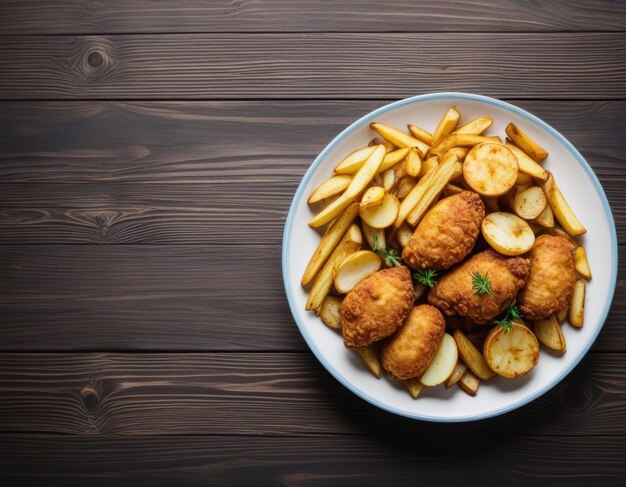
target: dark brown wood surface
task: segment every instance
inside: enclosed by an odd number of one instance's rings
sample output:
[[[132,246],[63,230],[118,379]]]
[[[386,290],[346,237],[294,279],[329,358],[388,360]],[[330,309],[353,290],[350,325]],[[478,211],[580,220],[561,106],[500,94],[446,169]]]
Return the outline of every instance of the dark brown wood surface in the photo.
[[[357,398],[332,378],[308,350],[291,317],[282,286],[280,251],[282,229],[293,193],[311,161],[342,128],[378,106],[402,97],[433,91],[457,90],[500,97],[531,111],[561,131],[587,158],[603,185],[612,206],[620,242],[626,242],[626,1],[391,1],[148,1],[0,1],[0,475],[12,485],[376,485],[428,484],[535,485],[623,485],[626,472],[626,274],[620,269],[614,303],[604,329],[589,354],[563,382],[534,402],[505,416],[468,424],[427,424],[387,414]]]

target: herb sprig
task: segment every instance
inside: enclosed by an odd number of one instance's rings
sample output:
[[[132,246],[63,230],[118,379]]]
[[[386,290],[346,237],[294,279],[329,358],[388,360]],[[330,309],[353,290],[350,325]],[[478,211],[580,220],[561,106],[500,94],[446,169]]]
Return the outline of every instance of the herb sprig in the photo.
[[[378,246],[378,236],[373,236],[373,242],[374,244],[372,250],[383,258],[385,263],[389,267],[398,266],[402,265],[402,261],[400,252],[396,249],[392,247],[388,247],[384,248]]]
[[[509,332],[513,330],[513,321],[521,321],[521,313],[515,302],[508,306],[504,314],[504,317],[498,320],[495,320],[494,323],[503,327],[505,332]]]
[[[429,268],[427,269],[419,270],[413,273],[413,277],[420,283],[432,289],[437,283],[441,273],[441,271]]]
[[[488,275],[487,273],[483,276],[477,271],[472,274],[472,284],[475,294],[479,296],[483,296],[484,294],[488,294],[493,297],[494,295],[492,291]]]

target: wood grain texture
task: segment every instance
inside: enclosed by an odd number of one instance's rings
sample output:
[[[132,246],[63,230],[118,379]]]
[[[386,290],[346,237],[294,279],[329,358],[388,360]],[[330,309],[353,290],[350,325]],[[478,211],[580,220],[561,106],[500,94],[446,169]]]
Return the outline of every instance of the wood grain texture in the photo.
[[[270,183],[279,180],[297,181],[314,158],[334,136],[355,120],[392,100],[372,101],[318,101],[127,102],[0,102],[0,182],[120,182],[215,183],[236,185],[242,182]],[[626,101],[543,101],[523,100],[515,103],[550,123],[568,138],[589,161],[606,185],[616,178],[623,184],[626,143],[622,135],[626,120]],[[259,190],[268,190],[263,184]]]
[[[359,486],[406,485],[418,479],[425,484],[456,484],[461,479],[470,479],[475,485],[494,485],[506,482],[506,486],[555,486],[622,485],[626,469],[626,436],[591,436],[582,441],[574,441],[570,438],[542,436],[530,438],[503,434],[478,443],[476,437],[460,437],[453,441],[447,437],[436,437],[423,442],[420,438],[397,438],[385,436],[350,437],[285,438],[179,436],[175,437],[73,436],[5,435],[0,445],[0,467],[6,480],[41,485],[112,485],[120,486],[203,485],[230,486],[252,485],[315,486]]]
[[[319,34],[216,34],[180,35],[48,36],[0,37],[0,99],[159,99],[344,98],[377,99],[398,98],[432,91],[466,91],[519,99],[544,98],[624,99],[626,95],[626,33],[451,33],[444,36],[432,33],[406,34],[323,33]]]
[[[176,351],[263,350],[307,350],[290,313],[283,287],[280,263],[280,246],[257,242],[256,245],[152,246],[134,245],[110,246],[0,246],[0,350],[70,351],[75,350],[170,350]],[[626,351],[626,328],[621,325],[626,319],[626,281],[620,275],[612,310],[595,346],[596,350]],[[620,247],[622,260],[626,247]]]
[[[178,0],[174,3],[145,0],[115,0],[85,2],[80,0],[21,0],[12,2],[3,2],[0,32],[13,35],[45,34],[185,32],[288,32],[333,31],[373,32],[404,31],[414,32],[473,31],[478,32],[503,31],[620,30],[624,30],[626,19],[622,3],[604,0],[531,2],[485,0],[479,1],[460,0],[443,2],[433,0],[417,3],[406,0],[397,0],[382,3],[370,0],[345,0],[341,2],[276,0],[266,1],[261,4],[251,0],[234,1],[226,0]]]
[[[37,354],[0,354],[0,431],[81,434],[157,435],[172,434],[297,436],[308,435],[381,435],[417,437],[422,436],[494,434],[580,436],[592,434],[626,435],[626,424],[620,421],[626,412],[626,355],[613,353],[591,353],[570,376],[542,398],[506,416],[463,424],[437,424],[420,422],[391,415],[375,408],[354,395],[329,376],[311,353],[113,354]],[[369,373],[355,355],[355,365],[364,375]],[[492,387],[485,383],[482,388]]]

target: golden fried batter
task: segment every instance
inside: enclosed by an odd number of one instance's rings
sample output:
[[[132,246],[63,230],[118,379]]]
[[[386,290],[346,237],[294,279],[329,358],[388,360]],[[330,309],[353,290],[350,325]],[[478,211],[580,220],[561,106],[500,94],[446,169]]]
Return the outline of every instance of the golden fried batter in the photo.
[[[430,292],[428,296],[429,303],[437,307],[447,315],[460,315],[477,324],[483,324],[489,322],[511,304],[515,297],[526,281],[529,271],[529,260],[518,257],[506,257],[490,249],[473,256],[469,259],[441,277],[438,283]],[[493,297],[489,294],[477,295],[472,284],[472,275],[476,272],[488,277]]]
[[[575,281],[575,246],[563,236],[542,235],[536,239],[533,247],[527,255],[530,262],[530,272],[526,284],[519,294],[517,300],[523,316],[531,320],[546,318],[569,303],[573,292]]]
[[[341,305],[342,329],[345,346],[349,348],[361,348],[388,336],[394,333],[404,322],[415,300],[415,293],[409,269],[403,265],[379,271],[369,276],[363,280],[346,296]]]
[[[402,258],[409,266],[415,269],[433,268],[441,270],[446,269],[463,260],[471,251],[480,232],[481,223],[485,215],[485,208],[479,195],[470,191],[465,191],[443,199],[428,211],[417,227],[411,239],[403,251]]]
[[[438,309],[425,303],[413,308],[410,313],[405,324],[382,345],[382,366],[397,378],[402,380],[421,376],[428,367],[434,356],[442,339],[446,325],[444,317]]]

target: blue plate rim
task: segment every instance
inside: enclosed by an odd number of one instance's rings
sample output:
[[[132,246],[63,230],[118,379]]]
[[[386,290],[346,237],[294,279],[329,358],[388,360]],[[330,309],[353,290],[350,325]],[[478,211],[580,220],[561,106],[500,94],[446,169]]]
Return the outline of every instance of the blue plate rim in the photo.
[[[547,392],[562,381],[580,362],[587,354],[604,325],[612,304],[617,280],[618,258],[616,229],[611,209],[605,193],[597,177],[591,167],[577,149],[558,131],[542,120],[528,112],[512,104],[486,96],[459,92],[441,92],[414,96],[393,102],[370,112],[348,126],[333,139],[316,158],[304,175],[294,195],[284,227],[282,247],[282,270],[284,286],[292,315],[305,341],[318,360],[331,375],[350,391],[371,404],[387,412],[413,419],[434,422],[450,423],[476,421],[501,415],[519,408],[533,401]],[[380,402],[357,389],[325,359],[299,318],[289,283],[289,269],[287,264],[290,247],[289,237],[295,212],[308,182],[327,155],[349,134],[364,124],[389,111],[413,103],[438,99],[465,100],[478,101],[509,110],[525,118],[553,136],[568,150],[587,173],[600,197],[612,240],[611,252],[614,265],[612,271],[609,295],[602,312],[599,325],[580,353],[559,376],[555,377],[552,381],[526,397],[512,404],[478,415],[450,417],[445,418],[400,410]]]

